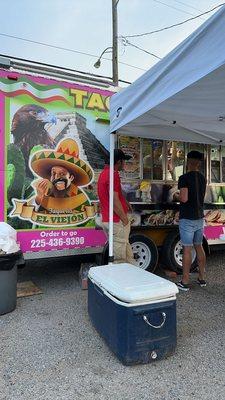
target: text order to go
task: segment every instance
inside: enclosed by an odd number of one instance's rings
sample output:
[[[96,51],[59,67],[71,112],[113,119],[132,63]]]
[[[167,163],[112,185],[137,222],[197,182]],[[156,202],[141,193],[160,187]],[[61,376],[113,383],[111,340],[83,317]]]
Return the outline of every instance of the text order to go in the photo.
[[[70,246],[74,246],[83,245],[85,241],[84,238],[85,237],[69,237],[65,238],[59,238],[41,239],[31,240],[31,248],[45,248],[46,246],[55,247]]]

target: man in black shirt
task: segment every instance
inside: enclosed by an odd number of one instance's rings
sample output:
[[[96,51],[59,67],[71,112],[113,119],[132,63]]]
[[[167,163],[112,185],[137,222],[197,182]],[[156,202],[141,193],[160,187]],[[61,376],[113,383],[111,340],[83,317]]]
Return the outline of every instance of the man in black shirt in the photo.
[[[194,247],[196,252],[199,270],[199,276],[197,282],[201,287],[206,286],[206,282],[204,278],[206,259],[204,250],[202,245],[203,237],[203,227],[204,223],[203,216],[203,208],[206,186],[206,181],[203,175],[199,171],[201,163],[203,159],[203,154],[197,151],[190,151],[187,156],[187,173],[181,176],[180,177],[178,183],[179,194],[178,199],[180,203],[179,228],[181,240],[183,247],[183,261],[182,259],[183,273],[182,280],[177,284],[180,290],[189,291],[189,276],[192,259],[192,248]]]

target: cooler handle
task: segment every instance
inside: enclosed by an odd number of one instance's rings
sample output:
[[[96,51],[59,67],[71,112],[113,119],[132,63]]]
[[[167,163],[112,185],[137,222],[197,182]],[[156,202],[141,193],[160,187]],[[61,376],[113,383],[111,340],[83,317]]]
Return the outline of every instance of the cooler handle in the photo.
[[[162,323],[160,325],[156,326],[150,323],[146,315],[143,315],[143,319],[145,323],[149,325],[149,326],[153,328],[158,329],[162,328],[165,323],[166,319],[166,313],[164,312],[161,313],[163,319]]]

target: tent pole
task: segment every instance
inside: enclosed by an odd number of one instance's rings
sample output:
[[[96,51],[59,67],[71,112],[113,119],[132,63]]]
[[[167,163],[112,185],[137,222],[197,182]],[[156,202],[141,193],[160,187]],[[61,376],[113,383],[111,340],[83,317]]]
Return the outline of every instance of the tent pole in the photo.
[[[110,178],[109,199],[109,255],[108,262],[111,266],[114,260],[113,247],[113,195],[114,189],[113,191],[114,183],[114,158],[115,138],[116,132],[112,132],[111,134],[110,132]]]

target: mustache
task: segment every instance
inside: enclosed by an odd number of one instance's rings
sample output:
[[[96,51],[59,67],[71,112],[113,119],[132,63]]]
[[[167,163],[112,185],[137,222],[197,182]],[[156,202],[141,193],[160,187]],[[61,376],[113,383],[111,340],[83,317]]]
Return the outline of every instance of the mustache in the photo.
[[[59,178],[54,180],[53,179],[52,184],[55,185],[59,182],[64,182],[65,183],[65,187],[66,186],[68,182],[67,178]]]

